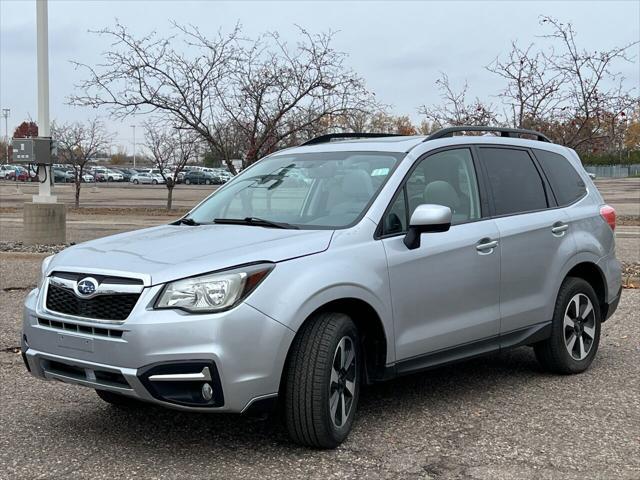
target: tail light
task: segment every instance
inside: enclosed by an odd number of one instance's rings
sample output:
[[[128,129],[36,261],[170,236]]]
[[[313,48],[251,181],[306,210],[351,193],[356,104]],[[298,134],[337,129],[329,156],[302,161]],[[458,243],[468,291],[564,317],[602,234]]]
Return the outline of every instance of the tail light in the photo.
[[[603,205],[600,209],[600,214],[607,223],[612,230],[615,231],[616,223],[616,212],[614,208],[608,205]]]

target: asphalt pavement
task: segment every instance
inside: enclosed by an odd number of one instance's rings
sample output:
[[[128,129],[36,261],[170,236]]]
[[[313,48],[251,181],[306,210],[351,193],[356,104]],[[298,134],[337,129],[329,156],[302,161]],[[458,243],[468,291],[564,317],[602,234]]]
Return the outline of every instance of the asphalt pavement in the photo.
[[[65,479],[139,478],[143,479],[266,478],[330,478],[532,479],[640,479],[640,290],[625,290],[618,312],[604,326],[599,352],[591,369],[581,375],[559,376],[542,373],[530,349],[525,347],[369,387],[362,394],[356,425],[347,442],[334,451],[315,451],[292,445],[277,421],[230,415],[188,414],[147,406],[139,410],[122,411],[104,404],[91,390],[59,383],[39,381],[28,375],[15,348],[18,343],[22,299],[37,280],[38,262],[34,257],[2,254],[0,265],[0,479]]]

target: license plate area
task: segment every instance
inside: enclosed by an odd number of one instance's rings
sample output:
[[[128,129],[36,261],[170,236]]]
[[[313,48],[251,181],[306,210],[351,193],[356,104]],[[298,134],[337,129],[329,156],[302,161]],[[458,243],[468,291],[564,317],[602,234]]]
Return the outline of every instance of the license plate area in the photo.
[[[90,338],[67,334],[57,334],[57,343],[58,347],[63,348],[87,352],[94,352],[94,340]]]

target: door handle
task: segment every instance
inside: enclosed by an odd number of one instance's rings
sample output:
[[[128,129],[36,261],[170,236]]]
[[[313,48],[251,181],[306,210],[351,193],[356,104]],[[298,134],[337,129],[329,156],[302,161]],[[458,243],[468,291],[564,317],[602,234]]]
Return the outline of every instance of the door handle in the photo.
[[[493,253],[494,249],[498,246],[498,240],[483,239],[476,245],[476,249],[480,255],[487,255]]]
[[[569,227],[569,225],[565,223],[560,222],[556,222],[552,227],[551,230],[554,235],[559,237],[563,236],[566,231]]]

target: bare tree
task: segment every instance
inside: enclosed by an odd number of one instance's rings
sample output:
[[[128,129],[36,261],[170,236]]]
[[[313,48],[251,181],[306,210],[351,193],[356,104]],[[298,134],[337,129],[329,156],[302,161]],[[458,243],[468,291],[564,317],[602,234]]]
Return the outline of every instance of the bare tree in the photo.
[[[344,65],[345,55],[334,50],[331,45],[334,32],[313,35],[300,27],[300,40],[293,49],[273,33],[266,34],[246,48],[239,49],[239,55],[234,57],[231,81],[226,91],[220,94],[223,111],[244,134],[247,144],[246,163],[251,164],[264,155],[272,152],[282,142],[313,125],[323,118],[361,111],[370,111],[375,105],[373,97],[366,88],[362,79]]]
[[[539,51],[533,51],[533,44],[522,50],[514,41],[511,50],[505,59],[496,58],[493,63],[485,67],[488,71],[498,75],[506,81],[506,86],[500,93],[500,97],[509,110],[506,115],[514,128],[540,128],[550,121],[557,111],[565,97],[561,89],[565,77],[564,73],[553,69],[550,61],[546,55]]]
[[[146,145],[149,149],[156,168],[158,169],[165,182],[167,190],[167,210],[172,210],[173,191],[179,176],[189,162],[196,159],[197,151],[197,137],[191,130],[173,125],[164,124],[158,121],[148,120],[144,125]]]
[[[90,160],[98,153],[107,150],[112,138],[106,131],[103,123],[96,118],[84,123],[75,123],[57,124],[53,123],[51,128],[52,138],[58,143],[58,155],[61,162],[67,164],[73,168],[74,172],[75,194],[75,206],[79,207],[81,190],[85,168]]]
[[[96,107],[106,107],[113,117],[120,119],[136,114],[162,113],[170,123],[188,126],[200,135],[216,152],[219,148],[213,131],[215,122],[220,122],[218,93],[224,88],[216,86],[229,75],[232,60],[238,47],[239,29],[235,29],[228,35],[218,34],[214,39],[205,39],[195,27],[174,26],[183,37],[182,46],[190,55],[183,53],[173,45],[178,42],[176,36],[161,39],[154,33],[138,38],[132,35],[124,25],[117,24],[112,28],[107,28],[93,33],[107,37],[112,43],[111,50],[105,52],[103,62],[95,66],[75,63],[76,67],[85,71],[89,77],[78,85],[80,93],[70,97],[70,104]]]
[[[209,149],[223,157],[229,169],[234,172],[229,145],[244,144],[246,166],[305,131],[324,117],[369,109],[376,103],[374,97],[366,88],[362,79],[344,65],[345,55],[332,49],[333,32],[313,35],[300,28],[300,40],[293,49],[272,32],[255,40],[243,39],[239,26],[229,34],[208,38],[196,28],[174,25],[178,35],[167,38],[159,38],[153,34],[139,38],[132,35],[126,27],[119,25],[96,32],[113,40],[112,48],[104,54],[104,62],[95,66],[75,64],[88,73],[88,78],[78,85],[80,93],[71,97],[71,104],[107,108],[113,116],[120,118],[139,113],[163,113],[171,122],[193,129],[208,143]],[[178,36],[182,37],[186,55],[176,46]],[[230,139],[230,132],[237,137]]]
[[[571,23],[563,23],[551,17],[542,16],[540,22],[551,27],[552,32],[545,37],[559,42],[559,48],[545,55],[545,60],[562,79],[566,100],[556,119],[563,122],[564,126],[560,133],[562,143],[573,148],[589,149],[604,142],[611,144],[624,136],[617,130],[625,124],[624,117],[630,114],[637,100],[637,92],[633,96],[633,90],[625,88],[623,76],[613,70],[614,64],[621,61],[630,61],[629,51],[633,46],[638,45],[638,41],[607,50],[589,51],[579,48],[576,42],[576,33]]]
[[[455,91],[451,85],[448,77],[445,73],[441,73],[441,77],[436,81],[436,85],[441,93],[442,103],[437,105],[429,106],[422,105],[418,111],[425,116],[427,121],[431,123],[433,127],[468,125],[476,125],[480,126],[489,125],[496,125],[498,122],[498,117],[491,104],[487,104],[476,98],[473,102],[469,103],[467,99],[468,85],[466,82],[460,91]]]

